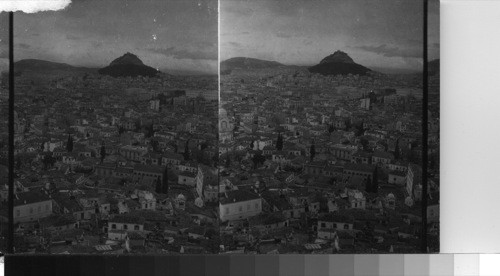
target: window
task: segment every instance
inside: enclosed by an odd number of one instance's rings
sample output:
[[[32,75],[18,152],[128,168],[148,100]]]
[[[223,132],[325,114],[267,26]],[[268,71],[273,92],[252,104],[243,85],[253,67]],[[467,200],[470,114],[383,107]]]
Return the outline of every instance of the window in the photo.
[[[326,225],[323,221],[321,224],[321,228],[326,228]]]
[[[332,226],[333,228],[337,228],[337,224],[335,223],[333,223]]]
[[[138,231],[139,229],[139,225],[134,225],[134,230]]]
[[[344,225],[344,229],[349,229],[349,225],[347,223],[345,224]]]
[[[116,229],[116,224],[112,224],[111,227],[112,229]]]
[[[126,224],[124,224],[123,229],[126,230],[128,229],[128,225]]]

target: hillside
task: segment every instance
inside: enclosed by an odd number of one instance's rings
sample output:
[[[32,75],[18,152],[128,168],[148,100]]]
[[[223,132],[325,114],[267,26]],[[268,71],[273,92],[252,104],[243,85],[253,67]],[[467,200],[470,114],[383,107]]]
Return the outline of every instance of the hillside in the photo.
[[[355,75],[365,75],[372,70],[354,62],[352,58],[345,53],[341,51],[336,51],[336,52],[322,59],[320,63],[316,65],[309,68],[310,73],[318,73],[324,75],[346,75],[350,74]]]

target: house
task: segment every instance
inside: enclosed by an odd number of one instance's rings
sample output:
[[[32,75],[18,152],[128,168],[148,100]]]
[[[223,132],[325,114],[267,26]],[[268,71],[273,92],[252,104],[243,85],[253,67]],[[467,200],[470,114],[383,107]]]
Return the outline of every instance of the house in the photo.
[[[395,170],[391,170],[388,174],[388,182],[389,184],[393,184],[401,186],[404,186],[406,182],[407,173],[405,171]]]
[[[344,165],[344,175],[356,175],[360,176],[365,180],[372,180],[374,175],[375,169],[375,167],[371,165],[365,164],[348,163]]]
[[[348,192],[350,207],[350,208],[357,209],[365,209],[366,207],[366,198],[363,194],[363,193],[357,190],[352,190]]]
[[[67,214],[54,214],[40,219],[39,220],[40,230],[43,231],[47,231],[53,233],[53,232],[65,230],[78,228],[78,223],[75,218],[71,215]]]
[[[371,163],[380,167],[386,167],[394,160],[394,156],[392,153],[383,151],[375,150],[377,151],[374,151],[371,162],[373,162]]]
[[[127,159],[139,162],[142,161],[142,156],[144,155],[148,152],[146,148],[129,145],[127,145],[122,147],[118,150],[119,154],[127,158]]]
[[[335,214],[327,214],[319,217],[317,223],[317,231],[324,230],[324,229],[341,230],[353,230],[354,228],[354,220],[351,218],[346,216]]]
[[[113,240],[126,240],[127,232],[136,231],[144,231],[144,227],[145,219],[144,217],[126,214],[116,215],[108,220],[108,224],[106,229],[108,233],[108,239]]]
[[[156,210],[156,207],[157,201],[153,193],[149,192],[150,191],[139,190],[135,190],[133,194],[132,193],[131,198],[138,201],[141,210]]]
[[[405,191],[408,196],[414,200],[417,201],[421,200],[422,192],[422,186],[421,182],[422,174],[422,169],[419,165],[413,164],[409,164],[406,176],[406,187]]]
[[[254,228],[258,230],[262,234],[266,234],[271,232],[278,231],[284,228],[289,226],[289,220],[280,212],[276,212],[272,213],[263,213],[253,217],[249,218],[249,224],[250,228]]]
[[[195,187],[197,183],[196,178],[197,180],[197,174],[194,173],[189,171],[181,171],[178,175],[178,184],[185,185],[192,187]]]
[[[163,178],[164,168],[160,166],[137,164],[134,166],[133,175],[133,179],[136,181],[146,181],[146,183],[154,185],[159,178],[161,182]]]
[[[219,217],[221,221],[225,221],[245,219],[260,214],[262,211],[262,201],[261,197],[257,194],[253,192],[245,190],[235,190],[223,194],[219,201]]]
[[[358,151],[354,153],[353,153],[351,157],[351,162],[354,163],[367,164],[371,164],[372,160],[372,153],[367,152],[363,151]]]
[[[53,210],[52,200],[49,196],[42,192],[38,191],[26,191],[28,192],[14,193],[14,207],[13,211],[14,219],[14,223],[23,222],[33,222],[39,219],[50,216]]]

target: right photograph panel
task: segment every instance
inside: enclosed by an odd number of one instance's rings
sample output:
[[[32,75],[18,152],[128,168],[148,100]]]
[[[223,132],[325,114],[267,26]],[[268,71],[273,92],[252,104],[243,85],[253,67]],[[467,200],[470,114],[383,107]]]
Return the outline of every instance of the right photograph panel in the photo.
[[[439,23],[438,1],[430,1],[428,13],[428,57],[424,58],[424,1],[370,1],[366,0],[332,1],[280,1],[264,0],[254,1],[220,0],[220,16],[219,205],[221,251],[225,253],[275,254],[398,253],[439,252]],[[424,76],[424,63],[428,62],[429,77]],[[432,88],[427,91],[425,77]],[[426,90],[430,103],[424,102]]]

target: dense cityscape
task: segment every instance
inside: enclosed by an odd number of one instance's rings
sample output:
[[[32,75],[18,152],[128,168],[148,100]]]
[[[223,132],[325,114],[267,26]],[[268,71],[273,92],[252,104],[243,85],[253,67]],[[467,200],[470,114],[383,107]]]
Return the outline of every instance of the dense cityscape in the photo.
[[[271,65],[262,60],[256,70],[247,66],[238,67],[233,59],[231,73],[221,76],[221,110],[219,114],[221,197],[220,204],[221,234],[225,247],[237,242],[243,248],[261,253],[329,253],[420,252],[422,186],[421,182],[422,106],[422,75],[393,76],[374,73],[366,76],[348,75],[324,76],[293,67]],[[439,184],[436,178],[430,178],[429,183],[428,226],[430,250],[438,250],[439,214]],[[437,150],[438,120],[430,118],[430,149]],[[340,60],[346,57],[345,53],[338,51],[329,59]],[[435,162],[431,171],[437,174]]]
[[[16,252],[55,253],[119,253],[125,251],[137,253],[153,253],[170,252],[213,253],[218,251],[216,210],[217,202],[217,97],[217,76],[183,77],[161,74],[156,77],[113,77],[92,73],[67,75],[44,73],[25,71],[16,76],[15,129],[15,191],[14,214]],[[2,216],[7,217],[6,208],[2,208]]]

